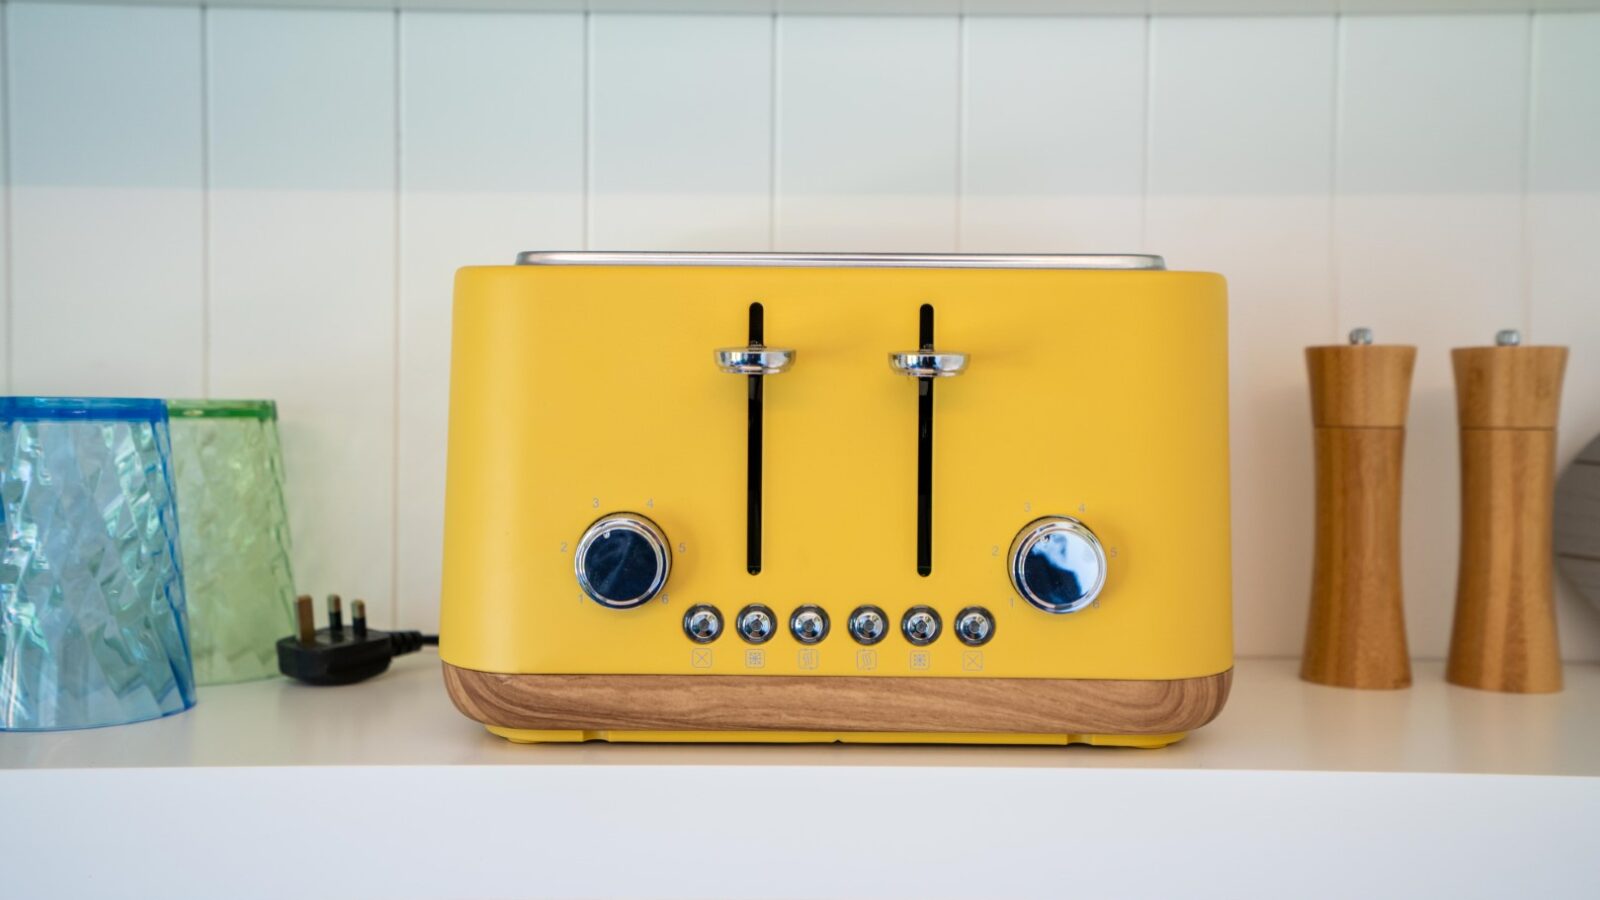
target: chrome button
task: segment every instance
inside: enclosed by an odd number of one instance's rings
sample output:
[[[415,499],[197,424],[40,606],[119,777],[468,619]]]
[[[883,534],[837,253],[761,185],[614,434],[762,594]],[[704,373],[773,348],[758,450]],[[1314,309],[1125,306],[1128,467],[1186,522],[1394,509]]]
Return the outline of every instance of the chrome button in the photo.
[[[796,609],[790,620],[790,629],[795,639],[804,644],[815,644],[824,639],[829,631],[829,621],[825,612],[817,606],[807,605]]]
[[[671,560],[670,544],[662,530],[647,518],[633,513],[615,513],[603,517],[590,525],[578,542],[574,556],[575,577],[584,594],[603,606],[616,609],[634,608],[648,602],[662,591],[670,574]]]
[[[957,616],[954,627],[956,636],[963,644],[976,647],[987,643],[994,634],[994,621],[988,610],[982,607],[973,606],[963,609]]]
[[[852,637],[859,643],[865,645],[872,645],[881,641],[887,632],[887,620],[884,611],[877,606],[866,605],[857,608],[851,615],[848,624],[848,629]]]
[[[686,634],[690,639],[698,643],[711,643],[722,633],[722,619],[720,613],[715,607],[701,604],[692,607],[684,614],[683,627]]]
[[[916,606],[907,611],[902,620],[902,632],[910,643],[917,646],[924,646],[932,643],[939,635],[942,625],[938,612],[927,606]]]
[[[1069,613],[1078,611],[1092,604],[1103,589],[1107,573],[1107,558],[1100,542],[1093,532],[1079,520],[1063,516],[1051,516],[1038,519],[1026,526],[1013,541],[1009,555],[1009,576],[1015,591],[1030,605],[1049,613]]]
[[[736,627],[739,634],[747,643],[758,644],[763,643],[770,639],[775,630],[775,616],[770,608],[759,604],[752,604],[743,608],[737,616]]]

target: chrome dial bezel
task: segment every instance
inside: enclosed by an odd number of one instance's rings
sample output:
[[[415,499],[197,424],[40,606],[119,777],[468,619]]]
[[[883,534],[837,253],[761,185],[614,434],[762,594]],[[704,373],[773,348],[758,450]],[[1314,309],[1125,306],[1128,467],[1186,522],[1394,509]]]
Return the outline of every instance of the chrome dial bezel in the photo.
[[[632,609],[643,605],[658,596],[669,579],[672,559],[670,545],[664,532],[651,520],[639,514],[628,512],[607,514],[590,525],[580,539],[574,553],[574,572],[580,588],[591,600],[608,609]],[[656,573],[647,590],[640,596],[623,601],[614,601],[600,596],[590,579],[585,562],[588,551],[596,541],[603,539],[608,533],[623,531],[642,536],[655,553]]]
[[[1092,605],[1104,589],[1108,570],[1106,553],[1096,534],[1080,521],[1070,516],[1046,516],[1035,520],[1022,529],[1011,544],[1008,556],[1008,573],[1013,589],[1031,606],[1049,614],[1068,614],[1080,611]],[[1071,534],[1085,541],[1094,552],[1098,565],[1098,578],[1079,599],[1066,606],[1055,605],[1036,594],[1027,586],[1023,570],[1027,556],[1038,543],[1048,537],[1060,533]]]

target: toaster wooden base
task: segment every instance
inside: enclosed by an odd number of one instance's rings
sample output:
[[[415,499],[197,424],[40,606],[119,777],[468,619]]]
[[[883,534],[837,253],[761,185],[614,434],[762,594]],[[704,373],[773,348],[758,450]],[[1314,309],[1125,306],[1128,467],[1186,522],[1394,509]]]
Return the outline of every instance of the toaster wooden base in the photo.
[[[867,742],[906,740],[1041,743],[1113,743],[1160,746],[1212,720],[1223,708],[1231,683],[1231,669],[1215,675],[1173,680],[1102,680],[813,676],[554,675],[486,673],[444,664],[444,677],[450,698],[463,714],[516,741],[618,740],[758,740],[789,741],[856,740]]]
[[[789,744],[812,743],[1007,745],[1030,746],[1064,746],[1072,744],[1157,749],[1185,739],[1187,732],[1150,735],[972,733],[968,732],[917,733],[913,732],[661,731],[606,730],[600,731],[513,729],[486,725],[489,732],[514,743],[575,743],[593,741],[616,743],[774,743]]]

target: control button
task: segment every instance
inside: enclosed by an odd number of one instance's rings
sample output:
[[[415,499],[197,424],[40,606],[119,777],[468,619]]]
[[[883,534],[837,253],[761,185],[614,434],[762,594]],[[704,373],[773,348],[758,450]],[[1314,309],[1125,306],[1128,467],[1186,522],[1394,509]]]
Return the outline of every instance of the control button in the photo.
[[[690,639],[698,643],[709,643],[717,639],[722,632],[723,624],[721,614],[715,607],[701,604],[692,607],[684,614],[683,627],[686,634]]]
[[[1009,577],[1016,592],[1031,605],[1048,613],[1069,613],[1078,611],[1094,602],[1104,586],[1107,572],[1107,559],[1099,540],[1089,528],[1075,518],[1052,516],[1035,520],[1021,531],[1011,545],[1009,556]]]
[[[805,644],[815,644],[824,639],[829,632],[829,620],[826,613],[819,607],[812,605],[805,605],[796,609],[790,618],[790,630],[797,640]]]
[[[906,612],[901,623],[902,631],[908,641],[915,646],[923,646],[933,643],[940,634],[942,623],[938,613],[929,606],[916,606]]]
[[[609,608],[624,609],[640,606],[657,596],[666,584],[671,566],[670,544],[661,529],[645,517],[631,513],[614,513],[598,520],[585,531],[578,544],[574,556],[575,574],[581,590],[594,601]]]
[[[965,608],[958,613],[954,627],[957,638],[966,645],[976,647],[987,643],[994,634],[994,621],[988,610],[982,607],[974,606]]]
[[[771,638],[776,628],[776,617],[771,609],[761,604],[750,604],[741,609],[736,619],[736,628],[740,636],[747,642],[753,644],[762,644]]]
[[[863,605],[853,611],[848,623],[848,631],[857,642],[864,645],[872,645],[881,641],[887,632],[887,618],[883,610],[877,606]]]

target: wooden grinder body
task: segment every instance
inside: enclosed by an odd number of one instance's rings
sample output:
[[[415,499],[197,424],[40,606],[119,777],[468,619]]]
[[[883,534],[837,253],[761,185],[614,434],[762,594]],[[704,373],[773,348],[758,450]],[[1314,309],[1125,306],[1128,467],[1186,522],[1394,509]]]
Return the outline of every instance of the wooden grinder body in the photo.
[[[1408,346],[1351,345],[1306,348],[1314,431],[1316,516],[1311,608],[1300,677],[1315,683],[1352,688],[1389,689],[1408,687],[1411,679],[1403,610],[1400,556],[1400,504],[1406,416],[1416,348]]]
[[[1457,598],[1447,671],[1450,683],[1488,690],[1523,693],[1556,692],[1562,687],[1552,576],[1552,537],[1556,426],[1567,349],[1563,347],[1500,346],[1456,349],[1452,353],[1456,384],[1462,472],[1462,527]]]

